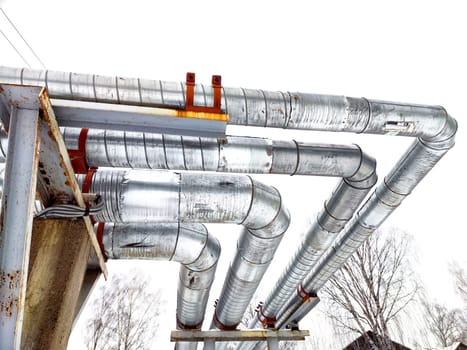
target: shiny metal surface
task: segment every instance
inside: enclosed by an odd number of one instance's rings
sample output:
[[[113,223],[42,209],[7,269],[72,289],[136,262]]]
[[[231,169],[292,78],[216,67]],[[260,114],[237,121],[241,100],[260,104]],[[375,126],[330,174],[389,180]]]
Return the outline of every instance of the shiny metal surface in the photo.
[[[447,115],[442,107],[405,104],[341,96],[280,92],[272,92],[260,90],[224,87],[223,91],[222,110],[229,115],[231,124],[299,129],[399,135],[410,136],[419,136],[425,138],[433,137],[443,128]],[[51,98],[57,98],[86,101],[149,106],[182,109],[185,105],[185,84],[152,80],[103,76],[5,67],[0,67],[0,81],[7,83],[47,86]],[[213,91],[211,86],[197,85],[195,89],[195,104],[205,106],[212,104]]]
[[[278,283],[276,291],[267,300],[264,307],[264,313],[270,317],[274,315],[295,289],[298,283],[303,279],[314,263],[352,216],[372,186],[376,183],[375,160],[363,152],[356,146],[310,144],[282,141],[273,141],[261,138],[250,138],[230,136],[222,139],[205,139],[173,136],[146,134],[133,137],[134,133],[90,130],[87,138],[88,161],[92,165],[123,166],[148,167],[149,162],[144,158],[151,154],[158,159],[157,165],[161,167],[172,167],[183,169],[230,171],[269,172],[310,175],[347,176],[338,185],[315,222],[307,232],[304,241]],[[187,198],[187,203],[197,203],[197,214],[190,208],[185,210],[195,216],[204,216],[207,221],[213,220],[209,216],[218,212],[210,204],[209,193],[210,183],[194,175],[187,175],[193,178],[185,183],[205,189],[193,192],[206,198]],[[206,144],[210,140],[212,152],[206,153],[202,143]],[[232,189],[227,184],[233,182],[226,178],[224,182],[224,190]],[[205,161],[218,167],[204,166]],[[268,217],[258,213],[251,217]],[[197,155],[188,159],[187,154]],[[106,137],[107,133],[118,136]],[[265,223],[255,223],[260,226]]]
[[[104,227],[103,241],[104,249],[108,258],[113,259],[141,259],[172,260],[182,264],[180,270],[177,296],[177,329],[200,329],[205,313],[210,290],[214,277],[221,248],[217,239],[209,234],[204,225],[196,224],[162,223],[164,224],[145,223],[115,224],[106,223]],[[196,349],[196,342],[191,343],[178,344],[176,349]]]
[[[358,171],[363,152],[355,145],[341,145],[308,143],[289,141],[278,141],[265,138],[234,136],[228,136],[221,138],[207,138],[173,135],[168,135],[107,130],[100,130],[90,129],[86,139],[86,154],[88,165],[96,167],[100,166],[184,170],[192,170],[247,173],[266,173],[327,176],[350,177]],[[69,149],[76,149],[80,130],[73,128],[64,128],[64,137]]]
[[[326,230],[338,238],[318,261],[313,270],[305,279],[304,285],[307,290],[319,288],[325,281],[363,241],[372,232],[384,221],[442,156],[453,146],[457,124],[442,107],[405,104],[339,96],[273,92],[235,88],[224,88],[222,109],[229,114],[231,124],[299,129],[381,134],[419,137],[409,149],[367,202],[341,233],[333,232],[333,226],[339,227],[343,224],[340,219],[348,220],[349,212],[341,193],[349,193],[360,180],[365,188],[365,179],[356,177],[351,174],[340,174],[345,178],[335,191],[335,195],[326,202],[325,207],[318,217],[318,221],[310,230]],[[136,79],[128,79],[78,75],[56,72],[44,72],[1,67],[0,72],[0,81],[19,83],[25,81],[48,85],[51,95],[59,98],[134,104],[180,108],[184,106],[184,84]],[[285,150],[272,160],[271,170],[286,169],[287,173],[294,173],[301,167],[296,159],[294,163],[285,161],[294,154],[286,142],[278,142],[276,148]],[[279,313],[279,324],[285,324],[287,320],[302,316],[306,310],[297,298],[291,297]],[[198,85],[195,90],[196,104],[207,105],[212,101],[212,88]],[[310,234],[309,244],[323,249],[330,241],[325,233]],[[340,213],[335,224],[325,212],[334,210]],[[200,152],[192,154],[192,159],[199,159]],[[333,163],[331,159],[327,164],[342,165],[341,161]],[[215,146],[212,141],[210,150],[215,154]],[[176,158],[173,164],[180,164],[180,159]],[[301,145],[295,144],[296,149],[300,151]],[[163,157],[168,169],[167,156]]]
[[[272,92],[255,89],[231,88],[223,87],[222,110],[230,115],[230,124],[300,129],[398,135],[407,136],[418,136],[426,139],[436,136],[446,123],[448,116],[442,107],[396,103],[341,96],[280,92]],[[185,105],[185,84],[152,80],[103,76],[5,67],[0,67],[0,81],[6,83],[47,86],[51,98],[134,105],[149,106],[182,109]],[[213,98],[213,90],[211,86],[197,85],[195,89],[195,104],[203,106],[211,106]]]
[[[323,253],[331,244],[337,235],[352,217],[370,189],[375,185],[377,180],[376,169],[376,160],[360,151],[360,155],[341,159],[345,162],[359,164],[358,169],[349,177],[342,180],[325,203],[324,207],[318,215],[316,220],[307,231],[301,244],[286,268],[282,273],[271,293],[265,300],[262,309],[263,315],[272,318],[276,317],[280,309],[295,292],[298,285],[306,276]],[[249,328],[255,328],[262,327],[260,320],[256,318],[251,321]],[[245,343],[243,347],[253,347]]]
[[[317,292],[326,282],[345,262],[358,248],[384,221],[401,203],[424,177],[454,144],[454,138],[457,128],[456,123],[450,123],[438,138],[434,138],[427,142],[420,139],[416,139],[385,179],[383,183],[378,186],[373,194],[361,208],[356,216],[338,236],[331,246],[319,260],[303,282],[304,289],[310,292]],[[293,294],[279,312],[276,327],[281,327],[291,320],[298,321],[310,310],[297,296]]]
[[[149,170],[105,170],[96,172],[92,180],[91,191],[100,194],[106,203],[106,207],[102,214],[95,217],[98,221],[131,222],[178,222],[187,223],[204,222],[209,223],[233,223],[242,224],[245,228],[239,240],[237,253],[230,267],[223,290],[220,295],[215,314],[216,325],[223,327],[234,327],[239,323],[248,304],[271,260],[290,221],[290,216],[283,204],[279,192],[274,188],[265,185],[244,175],[184,173]],[[182,269],[181,276],[188,276]],[[180,248],[186,246],[179,241]],[[194,300],[187,296],[185,300]]]

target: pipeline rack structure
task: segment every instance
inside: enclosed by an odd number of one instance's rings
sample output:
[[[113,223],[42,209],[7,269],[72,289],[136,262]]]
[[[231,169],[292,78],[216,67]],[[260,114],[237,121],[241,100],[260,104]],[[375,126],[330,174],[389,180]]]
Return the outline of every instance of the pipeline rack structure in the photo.
[[[188,73],[186,81],[181,83],[4,67],[0,67],[0,114],[3,130],[0,140],[0,160],[5,163],[2,197],[0,253],[0,348],[5,349],[65,349],[73,322],[97,277],[106,273],[105,259],[164,259],[180,263],[176,318],[178,330],[171,333],[177,349],[194,349],[203,341],[206,349],[223,349],[229,341],[239,341],[238,349],[277,349],[278,340],[301,340],[309,333],[296,329],[296,324],[319,302],[318,291],[326,282],[401,203],[454,144],[458,124],[442,107],[384,102],[360,98],[222,87],[220,76],[213,76],[212,85],[196,85],[194,73]],[[257,173],[339,177],[339,182],[304,235],[303,240],[249,326],[250,330],[240,332],[237,328],[289,225],[291,217],[278,190],[248,175]],[[225,134],[227,124],[255,127],[397,135],[415,138],[413,143],[382,181],[377,185],[376,160],[355,145],[318,144]],[[212,319],[211,332],[202,330],[209,295],[221,250],[220,244],[202,223],[233,223],[242,225],[242,232]]]

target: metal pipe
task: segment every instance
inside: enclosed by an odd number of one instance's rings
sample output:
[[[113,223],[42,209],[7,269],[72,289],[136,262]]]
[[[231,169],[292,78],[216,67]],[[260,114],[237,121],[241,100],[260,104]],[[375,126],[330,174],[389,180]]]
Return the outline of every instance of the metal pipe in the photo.
[[[296,292],[297,287],[311,270],[316,262],[351,218],[363,199],[362,194],[367,192],[375,185],[377,178],[375,169],[376,163],[374,159],[366,156],[361,158],[362,161],[358,170],[352,177],[343,180],[325,203],[324,207],[318,215],[316,220],[308,230],[300,246],[261,307],[261,312],[257,313],[257,318],[250,323],[249,328],[267,327],[274,323],[275,317],[283,305],[287,302],[288,298]]]
[[[231,88],[223,88],[222,110],[230,115],[230,123],[240,125],[264,126],[297,129],[336,131],[411,136],[419,138],[397,165],[362,210],[355,222],[360,222],[362,217],[368,217],[375,221],[375,225],[370,227],[371,233],[401,202],[391,203],[392,199],[407,195],[449,148],[453,146],[457,124],[442,107],[394,103],[340,96],[315,95],[311,94],[272,92]],[[89,75],[76,75],[64,73],[0,68],[0,79],[15,83],[29,82],[35,84],[47,85],[52,96],[60,98],[178,108],[184,108],[184,84],[169,83],[157,81],[101,77]],[[212,88],[198,85],[195,91],[195,103],[199,105],[210,105],[212,101]],[[359,232],[354,222],[340,234],[341,239],[335,247],[339,251],[347,248],[346,244],[340,242],[352,241],[353,232]],[[411,163],[431,164],[426,169],[419,169]],[[397,192],[397,187],[401,187],[402,192]]]
[[[169,223],[158,224],[136,223],[124,224],[118,223],[114,224],[106,223],[104,227],[102,243],[106,254],[109,259],[142,259],[174,261],[181,263],[177,296],[177,329],[184,330],[200,330],[203,322],[211,286],[214,279],[217,263],[221,249],[218,240],[209,234],[205,226],[201,224],[191,224]],[[177,343],[176,350],[196,350],[197,342],[188,342],[186,343]]]
[[[292,322],[298,322],[313,308],[315,304],[305,302],[306,294],[316,294],[319,290],[334,273],[344,265],[346,261],[401,203],[435,165],[454,145],[457,124],[455,120],[446,114],[446,122],[435,136],[424,139],[420,138],[416,139],[368,200],[317,262],[301,284],[301,293],[297,293],[291,296],[278,312],[275,328],[279,329]],[[242,350],[254,348],[255,343],[245,343],[236,348]],[[259,345],[259,350],[263,347]]]
[[[278,173],[338,176],[347,176],[339,184],[306,234],[301,246],[278,281],[273,291],[264,303],[261,314],[263,323],[267,323],[269,319],[273,319],[281,307],[311,269],[314,263],[352,216],[372,186],[376,183],[375,160],[364,153],[356,146],[321,145],[245,137],[230,136],[219,139],[148,134],[107,130],[89,130],[85,140],[86,158],[89,166],[150,167],[172,168],[181,169],[219,171],[237,171],[267,173]],[[78,148],[81,129],[63,128],[63,134],[68,147],[72,149]],[[255,320],[249,327],[254,328],[261,326],[260,320]]]
[[[454,144],[454,137],[457,130],[457,125],[452,119],[437,136],[428,141],[417,139],[411,146],[381,184],[377,188],[355,217],[321,258],[303,282],[304,290],[315,294],[324,284],[345,262],[358,248],[384,221],[401,203],[424,177]],[[279,328],[291,321],[298,321],[309,311],[307,307],[298,296],[294,295],[288,301],[281,310],[276,325]]]
[[[107,130],[89,130],[85,137],[86,160],[90,166],[147,167],[233,172],[269,173],[339,176],[344,177],[325,204],[317,219],[306,233],[304,241],[263,306],[262,313],[266,318],[273,318],[309,271],[315,262],[353,215],[370,189],[377,181],[375,160],[360,150],[358,146],[324,145],[273,140],[261,138],[228,136],[218,139],[169,135],[163,135]],[[72,128],[64,128],[63,132],[66,145],[73,150],[78,147],[81,130]],[[260,327],[260,321],[256,320],[252,327]]]
[[[224,138],[214,139],[169,135],[163,135],[107,130],[88,130],[85,141],[86,159],[90,166],[151,167],[232,172],[277,173],[312,175],[345,176],[325,204],[315,223],[306,233],[305,239],[276,286],[275,292],[266,300],[262,314],[271,319],[282,305],[295,290],[297,286],[311,269],[314,263],[352,216],[370,189],[377,181],[375,160],[362,152],[357,146],[325,145],[271,140],[260,138],[228,136]],[[64,128],[63,132],[68,148],[77,149],[81,133],[80,129]],[[255,327],[261,325],[257,320]]]
[[[360,168],[362,162],[371,157],[362,152],[357,145],[320,144],[291,141],[280,141],[256,137],[228,136],[220,138],[212,138],[144,133],[93,129],[82,135],[81,129],[71,128],[62,128],[63,136],[68,149],[74,150],[79,148],[79,140],[85,144],[84,148],[87,164],[92,167],[115,167],[184,170],[251,173],[329,176],[344,177],[353,182],[359,176],[365,175]]]
[[[91,185],[91,191],[102,195],[106,205],[105,210],[95,218],[99,221],[112,222],[178,222],[235,223],[244,225],[244,229],[239,239],[237,252],[231,265],[214,316],[217,326],[225,328],[235,328],[240,321],[248,304],[271,260],[284,233],[289,225],[290,217],[288,211],[284,206],[279,193],[275,188],[267,186],[247,176],[189,173],[174,173],[163,171],[132,170],[124,171],[97,171],[93,177]]]
[[[299,129],[413,136],[428,138],[435,136],[443,128],[448,116],[442,107],[396,103],[341,96],[265,91],[261,90],[223,87],[221,109],[229,115],[231,124],[295,129]],[[185,83],[168,82],[135,78],[126,78],[7,67],[0,67],[0,81],[5,83],[47,86],[49,95],[54,98],[109,103],[160,107],[181,109],[185,108],[186,90]],[[204,85],[195,85],[194,104],[201,106],[213,106],[213,87]]]

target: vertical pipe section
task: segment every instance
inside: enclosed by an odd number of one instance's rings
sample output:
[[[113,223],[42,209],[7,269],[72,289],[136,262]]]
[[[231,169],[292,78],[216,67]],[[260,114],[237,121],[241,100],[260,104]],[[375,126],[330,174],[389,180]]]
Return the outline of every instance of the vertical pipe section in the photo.
[[[9,137],[9,149],[7,155],[2,202],[2,230],[0,238],[0,348],[20,350],[28,270],[33,215],[36,186],[36,175],[38,166],[39,136],[38,109],[22,109],[12,105],[11,110]]]
[[[184,330],[197,330],[201,329],[209,296],[209,292],[214,278],[220,251],[220,245],[217,239],[209,234],[204,225],[198,224],[165,223],[161,224],[132,223],[128,224],[115,224],[105,223],[103,238],[104,251],[109,259],[143,259],[175,261],[181,263],[177,295],[177,329]],[[176,345],[176,350],[196,350],[197,342],[183,342]]]

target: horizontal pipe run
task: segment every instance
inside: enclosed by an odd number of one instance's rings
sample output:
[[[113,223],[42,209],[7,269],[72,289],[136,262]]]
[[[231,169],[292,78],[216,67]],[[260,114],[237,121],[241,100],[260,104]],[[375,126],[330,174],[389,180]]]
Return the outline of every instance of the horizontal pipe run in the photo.
[[[265,91],[256,89],[232,88],[223,87],[221,108],[224,113],[229,114],[231,124],[309,130],[399,135],[404,136],[420,137],[426,140],[437,137],[450,118],[443,107],[389,102],[341,96]],[[169,82],[136,78],[126,78],[64,72],[38,70],[22,68],[0,67],[0,82],[5,83],[46,86],[49,94],[52,98],[108,103],[181,109],[185,109],[186,91],[185,83]],[[194,104],[200,106],[212,106],[214,97],[213,86],[195,85]]]

